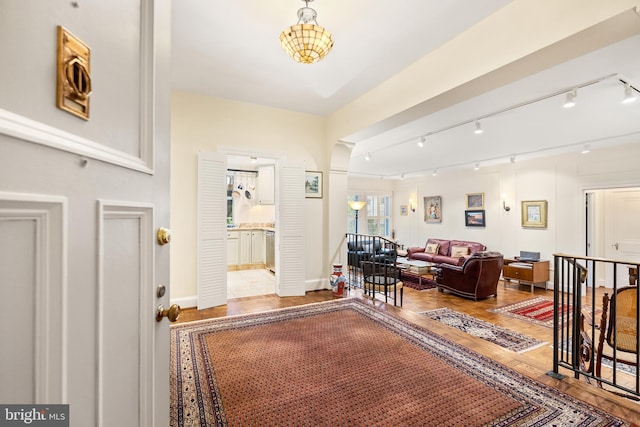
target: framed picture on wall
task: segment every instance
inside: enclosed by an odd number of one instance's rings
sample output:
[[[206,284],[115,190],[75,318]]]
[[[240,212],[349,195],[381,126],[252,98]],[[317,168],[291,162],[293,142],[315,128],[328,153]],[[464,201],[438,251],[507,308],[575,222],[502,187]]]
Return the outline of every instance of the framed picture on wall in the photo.
[[[442,223],[442,201],[441,196],[424,196],[424,222],[429,223]]]
[[[323,198],[323,192],[322,171],[305,171],[305,198]]]
[[[475,209],[481,210],[484,209],[484,193],[466,193],[466,207],[468,210]]]
[[[486,224],[485,219],[485,210],[465,210],[465,225],[469,227],[473,226],[474,227],[485,227]]]
[[[540,200],[538,201],[522,201],[521,203],[522,227],[527,228],[547,228],[547,200]]]

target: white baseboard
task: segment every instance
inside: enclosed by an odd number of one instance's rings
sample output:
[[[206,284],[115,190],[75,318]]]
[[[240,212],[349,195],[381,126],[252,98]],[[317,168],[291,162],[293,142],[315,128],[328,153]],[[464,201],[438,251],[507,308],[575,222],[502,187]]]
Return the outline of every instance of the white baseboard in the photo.
[[[329,279],[317,279],[306,281],[305,286],[305,291],[327,290],[331,290]],[[198,299],[197,295],[178,298],[170,298],[170,304],[175,304],[179,305],[182,309],[189,308],[193,308],[197,307],[197,303]]]
[[[185,297],[173,299],[170,299],[170,304],[175,304],[179,305],[182,309],[189,308],[193,308],[197,307],[197,303],[198,299],[196,294],[193,296]]]
[[[306,281],[305,286],[305,291],[327,290],[331,289],[329,279],[327,279],[321,278],[323,279],[318,279],[310,280]]]

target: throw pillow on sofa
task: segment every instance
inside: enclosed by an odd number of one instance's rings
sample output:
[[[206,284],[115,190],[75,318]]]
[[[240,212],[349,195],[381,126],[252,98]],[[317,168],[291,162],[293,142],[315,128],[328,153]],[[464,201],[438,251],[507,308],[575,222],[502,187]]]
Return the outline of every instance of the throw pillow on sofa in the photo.
[[[464,257],[468,255],[469,255],[469,247],[463,246],[452,246],[451,251],[451,257]]]
[[[437,254],[439,249],[439,244],[435,243],[431,243],[426,245],[425,252],[428,254]]]

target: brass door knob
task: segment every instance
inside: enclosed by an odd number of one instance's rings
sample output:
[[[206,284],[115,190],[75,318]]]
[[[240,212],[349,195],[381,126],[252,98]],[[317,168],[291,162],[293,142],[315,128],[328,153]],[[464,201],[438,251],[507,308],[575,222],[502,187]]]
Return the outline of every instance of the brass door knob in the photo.
[[[157,308],[156,319],[159,322],[166,316],[170,322],[176,322],[179,317],[181,310],[180,306],[176,304],[172,304],[169,309],[165,309],[163,305],[159,305]]]
[[[165,245],[171,242],[171,232],[168,228],[160,227],[157,231],[157,240],[160,245]]]

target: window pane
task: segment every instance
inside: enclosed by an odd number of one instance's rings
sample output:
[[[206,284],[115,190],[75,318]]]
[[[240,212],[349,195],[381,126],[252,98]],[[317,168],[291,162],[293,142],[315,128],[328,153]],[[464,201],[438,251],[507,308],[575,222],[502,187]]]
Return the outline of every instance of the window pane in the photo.
[[[391,197],[388,195],[377,195],[350,195],[347,200],[366,200],[366,204],[365,208],[359,212],[359,232],[368,234],[384,236],[390,236],[391,224],[390,211],[391,213]],[[349,207],[347,221],[347,231],[351,233],[355,232],[355,212]]]

